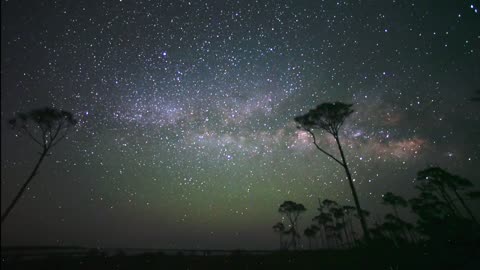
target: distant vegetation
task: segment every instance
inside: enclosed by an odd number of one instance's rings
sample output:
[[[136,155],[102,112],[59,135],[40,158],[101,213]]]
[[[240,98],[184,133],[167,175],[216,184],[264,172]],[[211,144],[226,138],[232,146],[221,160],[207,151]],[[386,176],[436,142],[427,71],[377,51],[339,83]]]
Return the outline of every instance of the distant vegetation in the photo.
[[[480,241],[480,226],[476,217],[468,205],[467,200],[475,200],[480,198],[480,191],[470,190],[474,186],[468,179],[450,173],[440,167],[430,167],[417,173],[415,189],[420,193],[415,197],[407,200],[399,195],[389,192],[383,194],[381,203],[391,208],[392,212],[385,215],[383,221],[377,220],[370,220],[370,227],[367,222],[370,213],[361,208],[345,155],[340,142],[339,132],[346,119],[353,113],[352,105],[339,102],[321,104],[307,113],[294,118],[299,128],[309,133],[312,137],[313,143],[317,149],[344,168],[356,206],[342,205],[330,199],[319,200],[318,214],[311,220],[315,223],[304,228],[304,235],[308,241],[308,248],[326,248],[347,249],[361,246],[371,247],[376,245],[398,247],[417,245],[456,246],[471,246]],[[273,226],[274,231],[280,235],[280,250],[296,249],[300,236],[297,232],[299,213],[307,211],[302,204],[286,200],[280,207],[279,212],[287,218],[289,224],[277,223]],[[317,144],[315,130],[321,130],[333,136],[337,145],[341,159],[333,154],[328,152]],[[399,208],[409,208],[414,215],[414,221],[410,222],[400,215]],[[285,211],[285,204],[294,210],[296,206],[301,206],[301,212],[296,212],[295,218],[291,219],[292,211]],[[285,243],[283,235],[290,235],[290,239]],[[362,232],[356,231],[359,224]]]
[[[371,241],[365,241],[364,236],[357,232],[355,224],[359,222],[355,207],[346,205],[343,206],[332,200],[326,199],[319,202],[318,215],[313,218],[314,224],[306,227],[304,234],[308,241],[308,248],[313,249],[312,242],[318,243],[316,247],[326,249],[336,248],[345,249],[362,246],[384,246],[397,247],[416,246],[453,247],[474,247],[480,242],[480,226],[467,201],[478,200],[480,192],[470,190],[474,186],[469,180],[457,175],[452,174],[439,167],[430,167],[417,173],[415,189],[420,193],[415,197],[407,200],[400,196],[391,192],[385,193],[382,197],[382,203],[392,208],[392,212],[385,215],[382,223],[378,220],[370,220],[373,225],[368,228],[371,235]],[[275,232],[287,235],[298,230],[297,221],[293,229],[292,225],[279,222],[274,225]],[[399,208],[408,208],[415,214],[415,223],[408,222],[399,214]],[[281,244],[280,249],[295,249],[299,236],[290,239],[296,244]],[[281,205],[300,205],[294,202],[287,201]],[[362,214],[366,217],[370,216],[368,211],[362,209]]]
[[[302,229],[298,224],[307,210],[303,204],[292,201],[284,201],[277,210],[283,219],[272,226],[274,233],[278,234],[279,252],[261,251],[256,252],[228,251],[213,256],[209,251],[203,251],[203,257],[193,253],[187,254],[180,252],[173,257],[161,253],[137,255],[127,255],[121,250],[114,256],[109,256],[96,250],[87,253],[83,252],[47,256],[24,260],[21,255],[5,255],[2,250],[2,268],[12,266],[18,269],[118,269],[121,264],[126,269],[155,269],[162,267],[205,269],[302,269],[309,268],[320,261],[323,267],[341,269],[363,268],[374,269],[416,269],[435,268],[455,269],[475,265],[480,241],[480,223],[468,204],[480,198],[480,190],[473,190],[472,181],[438,167],[429,167],[417,173],[415,184],[417,196],[407,199],[392,192],[383,193],[381,203],[392,210],[380,220],[374,217],[366,210],[361,208],[340,138],[339,132],[346,119],[353,113],[352,104],[337,102],[321,104],[306,114],[295,118],[298,127],[311,135],[316,148],[343,168],[351,190],[355,205],[343,205],[330,199],[319,199],[315,217]],[[2,216],[2,224],[36,174],[44,158],[51,154],[51,149],[66,137],[76,121],[71,113],[50,108],[45,108],[15,115],[9,122],[13,128],[29,138],[41,148],[39,159],[27,180]],[[334,137],[340,158],[320,147],[317,143],[315,130],[323,130]],[[407,209],[411,211],[410,215],[402,215]],[[306,240],[302,243],[302,233]]]

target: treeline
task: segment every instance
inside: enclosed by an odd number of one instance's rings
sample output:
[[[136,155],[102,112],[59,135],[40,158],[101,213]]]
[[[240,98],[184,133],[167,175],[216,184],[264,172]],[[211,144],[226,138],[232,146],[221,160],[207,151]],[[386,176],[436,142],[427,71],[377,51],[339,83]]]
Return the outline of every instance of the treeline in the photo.
[[[362,214],[369,222],[369,230],[370,238],[366,239],[362,233],[357,231],[360,216],[355,206],[343,205],[329,199],[319,200],[318,214],[312,219],[312,224],[303,229],[303,234],[308,242],[308,249],[326,248],[331,249],[346,249],[366,245],[378,245],[398,247],[425,245],[444,246],[475,246],[480,240],[480,226],[473,212],[466,201],[480,199],[480,191],[472,191],[473,185],[468,179],[450,173],[440,167],[431,167],[417,173],[415,188],[420,192],[415,198],[407,199],[391,192],[385,193],[382,197],[382,204],[390,207],[392,212],[385,215],[382,221],[371,219],[370,212],[362,209]],[[284,222],[280,221],[273,226],[273,231],[279,235],[280,249],[285,250],[298,250],[301,235],[298,223],[301,216],[307,210],[303,204],[290,201],[286,201],[280,205],[278,211],[283,217]],[[410,208],[414,222],[409,222],[400,215],[399,208]]]

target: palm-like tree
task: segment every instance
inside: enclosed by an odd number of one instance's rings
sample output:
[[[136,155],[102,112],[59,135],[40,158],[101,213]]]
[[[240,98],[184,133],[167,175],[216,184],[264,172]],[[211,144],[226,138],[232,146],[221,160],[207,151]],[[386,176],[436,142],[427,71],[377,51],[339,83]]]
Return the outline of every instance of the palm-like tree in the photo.
[[[333,103],[322,103],[315,108],[304,115],[298,116],[294,119],[300,129],[304,130],[312,136],[313,142],[317,149],[332,159],[344,168],[350,187],[361,224],[364,235],[367,242],[370,239],[367,224],[364,216],[361,211],[361,208],[357,193],[354,185],[352,176],[348,166],[344,152],[340,141],[339,132],[346,119],[354,112],[352,108],[353,104],[347,104],[340,102],[335,102]],[[337,158],[322,148],[317,143],[314,130],[318,129],[322,130],[330,134],[334,137],[336,143],[341,157],[341,160]]]
[[[72,114],[69,112],[47,107],[45,108],[33,110],[26,113],[17,113],[15,117],[9,120],[9,123],[13,129],[28,137],[41,148],[40,156],[37,162],[29,176],[11,203],[1,217],[1,223],[3,223],[23,194],[34,177],[38,172],[38,170],[45,157],[49,154],[53,147],[55,146],[67,136],[69,131],[77,122]]]

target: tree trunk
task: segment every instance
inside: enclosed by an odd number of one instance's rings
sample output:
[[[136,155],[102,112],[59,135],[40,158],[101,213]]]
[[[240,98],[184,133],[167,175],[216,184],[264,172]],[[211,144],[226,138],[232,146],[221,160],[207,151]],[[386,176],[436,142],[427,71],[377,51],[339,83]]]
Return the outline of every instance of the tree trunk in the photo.
[[[405,241],[409,242],[408,241],[408,238],[406,230],[403,224],[401,222],[401,226],[402,234],[405,239]],[[394,210],[395,215],[399,221],[400,220],[402,219],[399,216],[398,210],[396,206],[394,205],[392,205],[393,210]]]
[[[354,186],[352,177],[347,164],[346,159],[339,140],[338,135],[334,136],[343,162],[345,171],[347,176],[354,200],[360,220],[362,229],[366,240],[368,243],[370,240],[370,236],[366,222],[366,221],[362,212],[358,198],[355,187]]]
[[[352,246],[356,246],[356,242],[355,231],[353,225],[353,220],[351,216],[349,219],[350,230],[352,242]]]
[[[459,214],[458,210],[455,205],[453,201],[450,197],[448,193],[444,187],[442,186],[439,187],[440,193],[441,195],[447,204],[451,211],[454,216],[459,216],[460,212]]]
[[[293,250],[296,250],[297,248],[296,235],[296,231],[292,231],[291,243],[292,243]]]
[[[398,220],[399,219],[400,221],[400,217],[399,216],[397,207],[394,205],[392,205],[392,207],[394,211],[394,213]]]
[[[47,152],[46,148],[42,153],[33,170],[27,180],[23,185],[20,190],[11,203],[7,208],[4,214],[2,214],[1,219],[1,224],[3,224],[3,223],[18,201],[19,200],[29,184],[34,177],[36,175],[40,165],[45,157],[47,153]]]
[[[416,245],[416,240],[414,235],[411,230],[407,229],[409,230],[407,230],[410,237],[411,241],[412,244]]]
[[[326,230],[324,225],[320,226],[322,227],[321,231],[322,239],[323,244],[326,249],[328,249],[329,248],[327,235]]]
[[[480,224],[479,223],[475,217],[473,213],[466,204],[462,197],[460,195],[455,188],[454,190],[453,188],[454,193],[460,202],[472,219],[476,224]]]

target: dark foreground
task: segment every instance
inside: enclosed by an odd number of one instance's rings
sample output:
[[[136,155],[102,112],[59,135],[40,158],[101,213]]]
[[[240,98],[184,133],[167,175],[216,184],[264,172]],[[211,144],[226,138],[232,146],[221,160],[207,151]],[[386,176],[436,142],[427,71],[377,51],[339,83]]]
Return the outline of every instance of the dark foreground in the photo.
[[[149,253],[128,256],[120,252],[116,255],[108,256],[100,252],[90,252],[85,255],[50,254],[44,257],[28,258],[17,256],[2,256],[1,269],[92,269],[225,269],[350,269],[385,269],[389,270],[402,269],[480,269],[480,253],[478,245],[460,249],[441,249],[420,247],[402,248],[378,248],[343,250],[302,251],[294,252],[274,252],[270,254],[254,255],[244,251],[234,252],[228,255],[189,255],[181,253],[174,255],[166,255],[162,253]]]

